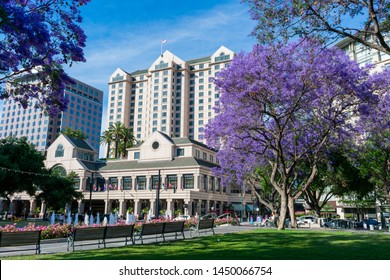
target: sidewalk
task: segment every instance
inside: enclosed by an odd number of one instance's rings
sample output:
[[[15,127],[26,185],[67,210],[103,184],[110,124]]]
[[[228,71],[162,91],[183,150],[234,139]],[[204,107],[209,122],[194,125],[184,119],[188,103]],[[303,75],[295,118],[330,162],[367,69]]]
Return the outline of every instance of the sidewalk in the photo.
[[[60,238],[62,239],[46,240],[41,240],[41,254],[66,253],[67,251],[67,238]],[[242,224],[241,226],[237,226],[225,225],[214,228],[216,235],[220,234],[233,233],[242,231],[255,229],[255,227],[250,225],[249,224]],[[4,257],[11,256],[16,256],[29,255],[34,254],[34,251],[26,251],[8,252],[4,252],[4,251],[16,249],[22,249],[24,246],[19,246],[17,247],[8,247],[0,248],[0,259]],[[75,251],[84,250],[91,250],[98,249],[97,243],[89,245],[86,243],[91,243],[90,241],[86,241],[83,246],[83,242],[78,242],[77,244],[82,246],[77,246]],[[110,242],[115,241],[115,243],[107,243],[106,248],[120,247],[124,247],[124,238],[119,238],[110,240]],[[192,238],[190,235],[190,231],[185,231],[185,239],[197,238],[199,236],[198,233],[192,233]],[[155,239],[146,239],[143,244],[155,243]],[[175,240],[173,236],[165,237],[166,241],[170,241]],[[201,233],[199,237],[206,236],[210,236],[210,233]],[[141,245],[139,240],[135,239],[135,245]],[[31,248],[34,246],[26,246],[26,248]]]

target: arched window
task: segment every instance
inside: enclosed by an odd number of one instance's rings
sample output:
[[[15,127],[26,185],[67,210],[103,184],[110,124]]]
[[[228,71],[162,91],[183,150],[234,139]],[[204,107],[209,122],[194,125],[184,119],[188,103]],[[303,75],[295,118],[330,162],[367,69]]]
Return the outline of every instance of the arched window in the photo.
[[[57,165],[52,168],[52,172],[62,177],[68,176],[67,175],[67,173],[64,167],[60,165]]]
[[[64,148],[62,144],[59,144],[57,147],[57,148],[55,152],[55,157],[63,157],[64,155]]]

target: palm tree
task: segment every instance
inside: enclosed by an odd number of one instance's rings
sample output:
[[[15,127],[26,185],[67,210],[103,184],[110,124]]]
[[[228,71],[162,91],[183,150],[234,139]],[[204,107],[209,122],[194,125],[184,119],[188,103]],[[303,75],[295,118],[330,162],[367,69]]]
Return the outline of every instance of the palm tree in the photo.
[[[125,149],[132,147],[135,140],[132,129],[127,127],[123,127],[122,130],[122,138],[123,142],[122,149],[122,156],[125,158],[127,155],[127,150]]]
[[[76,130],[70,127],[66,127],[65,129],[61,131],[61,133],[67,136],[78,139],[82,140],[86,140],[87,139],[87,135],[82,131],[80,130]]]
[[[108,159],[110,154],[111,146],[111,144],[113,141],[112,135],[110,130],[108,129],[104,131],[100,137],[100,144],[107,144],[107,148],[106,157]]]
[[[111,125],[110,125],[109,129],[111,132],[113,141],[115,142],[115,158],[118,158],[119,152],[119,148],[122,138],[122,132],[124,127],[122,123],[121,122],[117,122]]]

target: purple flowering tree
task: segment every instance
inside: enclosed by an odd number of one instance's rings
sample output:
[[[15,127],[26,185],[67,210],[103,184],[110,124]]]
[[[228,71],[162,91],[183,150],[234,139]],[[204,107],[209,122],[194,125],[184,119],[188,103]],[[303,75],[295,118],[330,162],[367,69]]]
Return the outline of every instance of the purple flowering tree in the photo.
[[[220,102],[216,109],[217,116],[206,127],[205,136],[210,146],[219,150],[217,156],[221,167],[215,172],[222,177],[225,184],[234,181],[243,186],[247,178],[251,178],[258,168],[267,173],[270,183],[280,196],[279,229],[283,229],[288,209],[294,227],[295,224],[294,202],[311,184],[317,173],[317,166],[329,147],[340,143],[354,132],[354,123],[357,117],[368,112],[368,104],[376,99],[372,92],[383,85],[386,81],[372,82],[368,69],[360,69],[342,50],[332,49],[323,49],[323,46],[311,40],[306,40],[301,42],[274,46],[255,46],[251,53],[237,55],[226,69],[221,72],[215,82],[221,94]]]
[[[359,142],[355,146],[355,152],[352,159],[358,167],[363,175],[369,177],[371,182],[375,185],[376,191],[376,199],[382,203],[386,203],[390,204],[390,109],[390,87],[385,85],[387,77],[381,73],[373,74],[372,80],[376,83],[382,85],[376,92],[377,100],[376,105],[370,107],[370,114],[364,115],[358,124],[361,134],[359,138]]]
[[[298,37],[316,36],[330,42],[344,38],[349,38],[370,48],[375,49],[390,54],[390,47],[386,39],[386,34],[390,26],[390,1],[384,0],[340,0],[338,1],[329,0],[241,0],[249,5],[251,18],[258,22],[252,33],[263,43],[277,40]]]
[[[2,0],[0,7],[0,99],[12,98],[17,101],[26,109],[32,99],[39,100],[37,107],[43,108],[44,112],[53,115],[66,109],[67,101],[64,97],[63,92],[66,84],[73,83],[61,67],[65,64],[72,65],[73,62],[85,62],[83,51],[85,45],[86,37],[79,25],[82,19],[78,8],[91,0],[16,0]]]

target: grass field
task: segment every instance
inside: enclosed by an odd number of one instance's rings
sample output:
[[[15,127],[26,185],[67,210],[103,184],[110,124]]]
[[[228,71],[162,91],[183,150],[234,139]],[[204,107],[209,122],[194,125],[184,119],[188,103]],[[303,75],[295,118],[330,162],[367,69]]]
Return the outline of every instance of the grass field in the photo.
[[[250,260],[369,260],[390,260],[390,235],[382,233],[373,233],[330,231],[289,230],[281,231],[270,229],[258,229],[232,234],[218,235],[165,243],[145,245],[133,245],[124,247],[56,254],[25,256],[2,259],[35,259],[58,260],[132,260],[169,260],[173,259],[186,260],[227,260],[231,259]]]

